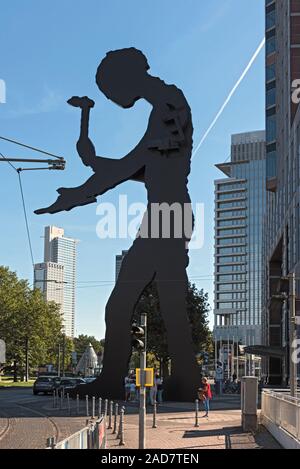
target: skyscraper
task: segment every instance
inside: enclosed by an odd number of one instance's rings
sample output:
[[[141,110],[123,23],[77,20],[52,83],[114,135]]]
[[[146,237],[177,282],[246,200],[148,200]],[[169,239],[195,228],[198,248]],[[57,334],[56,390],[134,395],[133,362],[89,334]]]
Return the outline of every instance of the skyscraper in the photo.
[[[215,319],[214,336],[216,341],[223,342],[229,341],[246,345],[261,344],[262,267],[263,218],[266,202],[265,175],[265,131],[258,131],[233,135],[231,146],[231,162],[218,164],[217,168],[227,177],[215,181],[215,238],[214,311]]]
[[[45,297],[48,301],[52,300],[62,305],[61,310],[63,317],[65,334],[70,337],[74,337],[75,327],[75,292],[76,270],[76,247],[77,241],[71,238],[65,237],[64,233],[64,229],[53,226],[45,227],[44,252],[44,264],[36,264],[35,269],[35,285],[42,289]]]
[[[263,335],[264,343],[268,350],[268,358],[265,362],[265,373],[270,384],[286,384],[289,374],[289,336],[290,328],[287,302],[281,303],[274,296],[277,292],[279,277],[287,276],[293,272],[300,278],[300,212],[299,205],[300,183],[299,163],[300,153],[300,113],[298,103],[292,101],[293,81],[300,78],[300,0],[266,0],[266,125],[267,177],[266,182],[268,191],[264,249],[265,255],[265,267],[264,322]],[[300,284],[297,280],[297,291],[299,296]]]

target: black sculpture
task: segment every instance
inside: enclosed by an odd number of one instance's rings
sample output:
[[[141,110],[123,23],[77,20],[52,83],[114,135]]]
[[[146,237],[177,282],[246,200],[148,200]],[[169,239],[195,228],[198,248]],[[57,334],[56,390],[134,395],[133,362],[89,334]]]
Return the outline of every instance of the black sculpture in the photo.
[[[148,74],[149,65],[142,52],[134,48],[110,51],[99,65],[96,76],[97,85],[107,98],[124,108],[131,108],[138,99],[146,99],[153,107],[145,135],[134,150],[120,160],[98,157],[88,134],[90,109],[95,105],[91,99],[74,97],[67,101],[70,105],[81,108],[81,130],[76,149],[84,165],[91,167],[95,174],[79,187],[58,189],[59,196],[56,202],[48,208],[37,210],[36,214],[53,213],[96,202],[96,197],[124,181],[131,180],[144,182],[148,193],[148,209],[144,216],[138,235],[122,264],[118,280],[106,306],[106,325],[105,348],[102,373],[93,384],[80,387],[80,394],[87,394],[110,398],[122,398],[124,391],[124,378],[127,374],[131,350],[131,322],[135,307],[145,288],[155,279],[159,295],[161,312],[167,329],[169,351],[172,359],[172,374],[165,386],[167,398],[171,400],[193,400],[200,384],[200,374],[196,362],[186,310],[188,246],[193,227],[191,204],[187,186],[192,148],[193,129],[190,108],[181,90],[173,85],[167,85],[161,80]],[[187,216],[181,218],[178,227],[178,217],[171,216],[167,238],[161,218],[154,217],[152,208],[162,203],[169,208],[173,204]],[[186,230],[186,217],[190,222]],[[178,228],[182,228],[182,233],[178,235]]]

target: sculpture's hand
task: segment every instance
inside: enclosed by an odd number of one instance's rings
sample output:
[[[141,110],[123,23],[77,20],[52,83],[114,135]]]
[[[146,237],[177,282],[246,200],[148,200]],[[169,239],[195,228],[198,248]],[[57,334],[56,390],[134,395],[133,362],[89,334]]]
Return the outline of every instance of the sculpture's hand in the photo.
[[[75,189],[71,188],[60,188],[56,191],[60,194],[57,199],[53,204],[48,207],[36,210],[34,213],[38,215],[47,213],[52,214],[63,211],[68,211],[75,207],[82,206],[92,203],[97,201],[96,197],[92,196],[90,197],[84,196],[84,194],[76,188]]]
[[[78,107],[82,109],[89,109],[94,107],[95,103],[94,101],[86,96],[82,97],[74,96],[68,100],[67,103],[74,107]]]

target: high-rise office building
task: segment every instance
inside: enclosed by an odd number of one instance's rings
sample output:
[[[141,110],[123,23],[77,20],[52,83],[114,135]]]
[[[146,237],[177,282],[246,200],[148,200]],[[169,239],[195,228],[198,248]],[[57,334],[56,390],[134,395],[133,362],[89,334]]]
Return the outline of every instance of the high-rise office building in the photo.
[[[61,314],[63,311],[63,295],[64,273],[64,266],[60,264],[49,262],[45,262],[43,263],[35,264],[35,272],[34,276],[35,282],[35,286],[40,289],[43,293],[46,301],[53,301],[60,306]]]
[[[265,288],[263,322],[263,337],[268,357],[265,361],[264,372],[270,384],[286,384],[289,374],[289,318],[287,302],[281,302],[273,295],[278,293],[278,281],[281,276],[287,276],[294,271],[300,278],[300,212],[299,205],[300,183],[300,112],[298,103],[292,101],[293,82],[300,77],[300,0],[266,0],[266,150],[267,172],[266,177],[267,191],[267,211],[265,231],[264,253],[266,274],[264,284]],[[300,288],[299,281],[297,281],[297,290],[299,295]]]
[[[45,299],[55,301],[59,304],[62,304],[61,311],[63,316],[64,330],[66,335],[70,337],[74,337],[75,327],[75,292],[76,270],[76,248],[77,240],[64,236],[64,229],[53,226],[45,227],[44,252],[44,263],[35,265],[35,285],[43,290]],[[42,279],[45,279],[42,287]]]
[[[126,255],[128,251],[129,250],[122,250],[122,254],[120,255],[116,255],[115,275],[115,281],[117,281],[120,271],[123,260]]]
[[[231,161],[216,166],[226,177],[215,181],[215,237],[214,312],[215,318],[214,337],[217,342],[224,342],[229,341],[235,344],[248,345],[261,344],[261,339],[262,271],[263,219],[266,203],[265,172],[265,131],[259,131],[233,135],[231,146]]]

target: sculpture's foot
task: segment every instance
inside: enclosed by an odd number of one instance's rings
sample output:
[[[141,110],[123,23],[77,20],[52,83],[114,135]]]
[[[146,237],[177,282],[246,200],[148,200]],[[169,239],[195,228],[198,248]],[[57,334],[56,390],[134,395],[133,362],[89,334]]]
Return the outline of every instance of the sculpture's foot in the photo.
[[[124,397],[124,391],[123,378],[119,379],[114,379],[110,376],[104,377],[104,375],[100,375],[94,382],[84,385],[84,384],[78,386],[70,392],[70,397],[75,398],[78,394],[81,399],[88,395],[89,397],[93,397],[112,400],[122,400]]]

